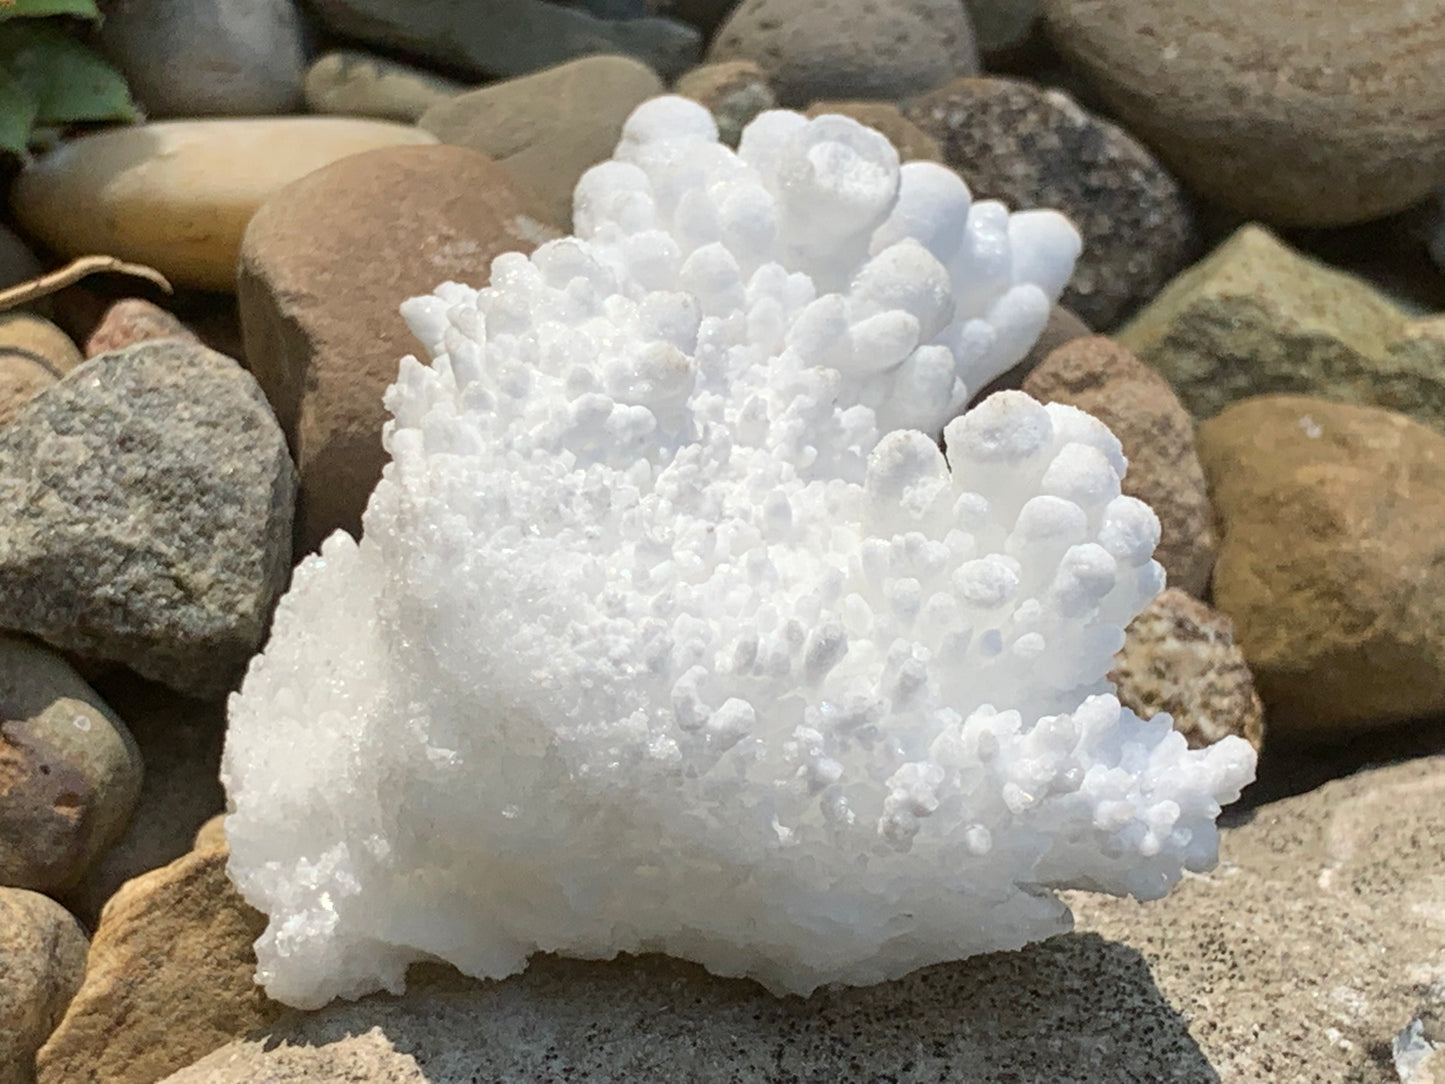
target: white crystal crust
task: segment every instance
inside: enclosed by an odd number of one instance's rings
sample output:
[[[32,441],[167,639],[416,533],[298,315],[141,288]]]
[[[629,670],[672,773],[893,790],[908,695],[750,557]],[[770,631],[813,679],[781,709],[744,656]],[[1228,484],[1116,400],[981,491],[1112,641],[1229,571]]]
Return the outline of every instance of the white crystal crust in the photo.
[[[901,164],[884,137],[845,118],[763,113],[730,152],[700,106],[662,97],[633,113],[613,160],[591,169],[576,189],[576,236],[496,259],[486,288],[449,283],[403,308],[430,361],[406,359],[387,397],[390,464],[369,505],[360,544],[339,533],[302,564],[231,710],[224,765],[232,879],[271,920],[256,949],[268,994],[302,1008],[402,985],[409,962],[441,958],[478,977],[515,973],[536,950],[591,957],[659,950],[787,992],[894,978],[924,964],[1020,945],[1068,929],[1071,916],[1049,889],[1078,886],[1151,899],[1216,858],[1215,816],[1253,775],[1253,751],[1239,738],[1191,752],[1165,716],[1143,721],[1119,705],[1105,677],[1128,622],[1162,586],[1154,513],[1119,490],[1126,463],[1109,429],[1083,412],[1003,392],[955,418],[968,394],[1024,355],[1069,276],[1079,237],[1060,215],[974,201],[956,174],[928,163]]]

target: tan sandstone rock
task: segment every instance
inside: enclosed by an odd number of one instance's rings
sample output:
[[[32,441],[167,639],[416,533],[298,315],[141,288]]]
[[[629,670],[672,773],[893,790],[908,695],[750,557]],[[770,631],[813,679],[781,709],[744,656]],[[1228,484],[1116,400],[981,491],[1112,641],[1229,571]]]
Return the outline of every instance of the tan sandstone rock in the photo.
[[[106,254],[155,266],[175,284],[215,290],[234,289],[237,253],[247,222],[262,202],[288,183],[341,158],[374,148],[435,143],[434,136],[413,127],[361,119],[318,117],[172,121],[108,129],[67,142],[27,166],[15,183],[10,203],[18,221],[30,234],[64,255]]]
[[[1405,718],[1445,711],[1445,478],[1445,436],[1400,414],[1297,396],[1264,396],[1237,403],[1199,428],[1199,450],[1220,524],[1220,551],[1214,575],[1214,603],[1230,617],[1267,709],[1271,735],[1304,739],[1341,737]]]
[[[250,945],[266,926],[264,917],[244,903],[224,874],[228,853],[224,847],[196,851],[127,883],[106,905],[92,943],[83,983],[60,1024],[37,1057],[38,1084],[151,1084],[229,1041],[270,1023],[282,1010],[254,984],[255,957]]]

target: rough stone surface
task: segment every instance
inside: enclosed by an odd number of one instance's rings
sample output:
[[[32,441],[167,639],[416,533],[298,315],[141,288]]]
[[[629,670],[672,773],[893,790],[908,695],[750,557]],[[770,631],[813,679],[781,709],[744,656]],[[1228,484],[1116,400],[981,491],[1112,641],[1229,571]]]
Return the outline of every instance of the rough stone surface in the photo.
[[[774,997],[748,981],[712,978],[698,966],[657,956],[625,957],[606,963],[536,957],[523,974],[499,983],[481,983],[435,968],[414,968],[405,997],[376,996],[285,1019],[263,1034],[229,1046],[168,1079],[170,1084],[226,1084],[348,1080],[457,1084],[475,1081],[621,1081],[654,1084],[685,1078],[703,1084],[743,1081],[1048,1081],[1052,1084],[1090,1084],[1116,1080],[1208,1080],[1209,1070],[1177,1014],[1157,996],[1144,962],[1132,949],[1094,937],[1070,935],[1024,949],[921,970],[897,982],[821,992],[807,999]]]
[[[152,1084],[227,1042],[273,1021],[281,1011],[253,982],[255,962],[250,943],[264,930],[265,918],[244,903],[225,877],[226,849],[198,850],[125,884],[105,908],[93,938],[83,983],[61,1022],[37,1056],[38,1084]]]
[[[468,148],[501,164],[520,186],[539,197],[551,221],[570,224],[573,192],[579,177],[593,165],[611,157],[626,119],[638,104],[665,91],[662,81],[648,67],[625,57],[586,57],[534,74],[486,86],[432,106],[418,123],[442,142]]]
[[[505,77],[521,75],[590,54],[621,54],[638,59],[666,77],[676,76],[696,62],[702,37],[694,27],[670,18],[601,19],[586,11],[537,0],[490,0],[484,5],[458,3],[453,0],[312,0],[311,6],[329,27],[343,35],[392,50],[401,50],[478,76]]]
[[[766,73],[780,104],[797,109],[820,99],[864,99],[893,100],[927,91],[955,77],[977,73],[980,64],[967,12],[959,0],[892,0],[885,4],[869,0],[741,0],[713,38],[707,55],[710,61],[749,59],[758,64]]]
[[[894,145],[902,161],[923,160],[943,162],[943,153],[938,141],[905,117],[897,105],[887,102],[851,101],[826,101],[814,102],[805,112],[810,118],[825,114],[837,114],[847,116],[881,132]]]
[[[296,538],[302,551],[312,549],[335,528],[359,532],[359,516],[385,462],[380,437],[385,415],[381,394],[395,380],[399,358],[418,349],[399,313],[400,303],[447,280],[482,282],[495,255],[532,247],[557,235],[530,199],[517,191],[505,170],[470,150],[446,146],[387,151],[355,156],[296,182],[261,209],[247,231],[241,257],[239,296],[248,364],[266,392],[293,449],[302,479]]]
[[[1235,642],[1230,619],[1184,591],[1171,587],[1162,592],[1127,628],[1125,644],[1109,677],[1117,686],[1118,699],[1145,719],[1163,711],[1172,715],[1175,729],[1184,734],[1191,748],[1201,748],[1232,734],[1245,738],[1259,751],[1264,741],[1263,707],[1244,657]]]
[[[672,88],[672,92],[699,102],[708,108],[717,124],[721,141],[732,147],[737,146],[743,128],[760,113],[776,106],[776,98],[762,69],[750,60],[734,60],[704,64],[692,69],[679,78]]]
[[[1445,429],[1445,317],[1415,319],[1361,281],[1301,256],[1262,228],[1246,225],[1205,259],[1178,277],[1116,337],[1167,378],[1196,418],[1209,418],[1237,399],[1270,393],[1296,393],[1395,410]]]
[[[254,379],[232,360],[192,343],[167,338],[89,360],[23,408],[0,433],[0,628],[30,633],[81,656],[116,661],[183,692],[213,696],[231,688],[263,637],[273,604],[288,575],[295,477],[280,429]]]
[[[1380,726],[1390,721],[1445,711],[1445,461],[1445,436],[1396,413],[1296,396],[1265,396],[1238,403],[1200,427],[1197,443],[1220,524],[1220,551],[1214,577],[1214,603],[1229,616],[1268,711],[1270,735],[1322,740]]]
[[[1148,904],[1069,892],[1081,926],[1141,950],[1165,999],[1190,1021],[1191,1033],[1224,1084],[1325,1081],[1342,1084],[1380,1084],[1393,1079],[1389,1041],[1411,1017],[1422,989],[1445,975],[1445,878],[1445,757],[1433,757],[1363,772],[1255,810],[1249,822],[1223,832],[1220,867],[1208,875],[1187,878],[1166,900]]]
[[[26,640],[0,636],[0,884],[51,893],[71,886],[125,827],[139,797],[143,772],[141,754],[127,727],[65,660]]]
[[[235,288],[237,254],[247,222],[261,203],[286,184],[343,157],[378,147],[435,143],[434,137],[413,127],[361,119],[326,117],[282,117],[274,118],[177,121],[112,128],[65,143],[27,165],[11,190],[11,209],[22,226],[37,239],[66,257],[102,253],[156,267],[176,285],[227,291]]]
[[[1376,218],[1424,199],[1445,174],[1445,86],[1436,76],[1445,61],[1445,12],[1437,3],[1301,3],[1286,0],[1046,0],[1045,15],[1053,43],[1087,75],[1112,112],[1152,147],[1190,187],[1245,215],[1282,224],[1330,226]]]
[[[35,1053],[57,1025],[81,983],[86,963],[87,943],[83,930],[72,916],[50,898],[27,890],[0,887],[0,1084],[32,1084]]]
[[[478,983],[428,969],[413,969],[409,993],[400,998],[378,996],[283,1020],[256,1037],[231,1044],[169,1079],[168,1084],[274,1084],[347,1080],[457,1084],[477,1080],[624,1080],[644,1084],[676,1080],[680,1064],[696,1081],[1041,1081],[1084,1084],[1119,1081],[1243,1084],[1319,1081],[1380,1084],[1391,1077],[1389,1042],[1416,1011],[1421,990],[1445,975],[1441,933],[1445,903],[1445,756],[1365,772],[1257,809],[1246,823],[1223,830],[1222,863],[1212,874],[1189,877],[1164,900],[1143,904],[1080,892],[1068,893],[1083,931],[1025,949],[926,969],[897,982],[778,1000],[746,982],[713,978],[690,965],[653,957],[596,963],[539,958],[521,975],[500,983]]]
[[[453,97],[469,89],[466,85],[405,64],[362,52],[336,51],[326,54],[315,61],[306,74],[304,85],[306,106],[313,113],[353,115],[414,124],[432,105]]]
[[[85,344],[85,358],[91,358],[143,342],[169,338],[178,338],[195,343],[200,340],[175,316],[151,302],[138,298],[127,298],[115,302],[106,311]]]
[[[190,700],[152,683],[121,673],[98,681],[102,694],[127,724],[141,753],[146,768],[138,802],[124,832],[91,866],[79,883],[60,897],[67,907],[92,929],[97,923],[103,906],[126,881],[171,862],[191,850],[197,830],[226,805],[219,779],[219,767],[225,724],[224,702]]]
[[[903,104],[903,114],[940,143],[945,161],[965,179],[976,198],[1000,199],[1012,208],[1049,207],[1066,213],[1083,235],[1084,249],[1061,302],[1096,330],[1108,330],[1135,307],[1147,300],[1191,259],[1198,239],[1192,210],[1177,182],[1140,143],[1119,127],[1085,110],[1063,91],[1045,89],[1014,78],[958,79]]]
[[[74,343],[63,331],[42,317],[22,312],[0,313],[0,426],[9,420],[21,406],[84,360]]]
[[[147,114],[153,117],[218,115],[247,116],[287,113],[300,104],[302,78],[306,61],[303,28],[294,0],[247,0],[243,4],[223,0],[114,0],[106,6],[99,37],[103,50],[125,76],[130,89]]]
[[[1195,447],[1193,421],[1167,382],[1124,348],[1104,337],[1077,338],[1057,349],[1023,381],[1023,389],[1037,399],[1074,405],[1104,420],[1119,438],[1130,466],[1123,482],[1123,491],[1148,503],[1160,517],[1162,534],[1155,558],[1165,567],[1169,583],[1199,597],[1206,591],[1217,552],[1204,476]]]

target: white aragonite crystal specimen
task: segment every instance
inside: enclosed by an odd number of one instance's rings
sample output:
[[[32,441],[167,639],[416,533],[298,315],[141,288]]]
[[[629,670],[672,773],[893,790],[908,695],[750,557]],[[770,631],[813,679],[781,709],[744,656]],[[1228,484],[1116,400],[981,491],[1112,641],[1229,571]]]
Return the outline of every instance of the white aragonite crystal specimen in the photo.
[[[1126,624],[1162,586],[1154,513],[1119,490],[1126,461],[1106,426],[1078,410],[1003,392],[950,422],[970,392],[1023,356],[1068,277],[1080,240],[1060,215],[973,201],[957,175],[928,162],[902,165],[884,137],[844,117],[763,113],[730,152],[699,105],[662,97],[632,114],[614,158],[588,171],[576,190],[576,236],[496,259],[485,289],[449,283],[403,307],[431,362],[407,358],[387,396],[389,465],[368,506],[360,544],[339,533],[299,567],[266,647],[232,701],[225,757],[231,877],[271,922],[257,944],[259,978],[273,997],[302,1007],[401,985],[409,962],[441,958],[478,977],[513,974],[538,950],[593,957],[656,949],[787,992],[888,979],[925,964],[1023,944],[1069,928],[1070,914],[1049,889],[1068,885],[1151,898],[1216,860],[1215,816],[1252,776],[1253,750],[1239,738],[1191,752],[1165,716],[1143,721],[1119,705],[1106,678]]]

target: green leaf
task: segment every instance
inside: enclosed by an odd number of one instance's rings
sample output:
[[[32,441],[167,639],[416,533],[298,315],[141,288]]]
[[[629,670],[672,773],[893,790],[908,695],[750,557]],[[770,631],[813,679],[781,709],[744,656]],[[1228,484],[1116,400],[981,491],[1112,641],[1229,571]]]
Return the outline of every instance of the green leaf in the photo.
[[[94,0],[0,0],[0,21],[18,18],[41,17],[60,15],[74,16],[94,21],[100,18],[101,14]]]
[[[0,148],[20,156],[25,154],[30,135],[35,123],[36,109],[34,99],[7,73],[0,69]]]
[[[81,121],[136,120],[139,115],[122,76],[108,64],[52,23],[12,23],[0,26],[0,66],[30,96],[35,105],[35,124],[58,125]]]

